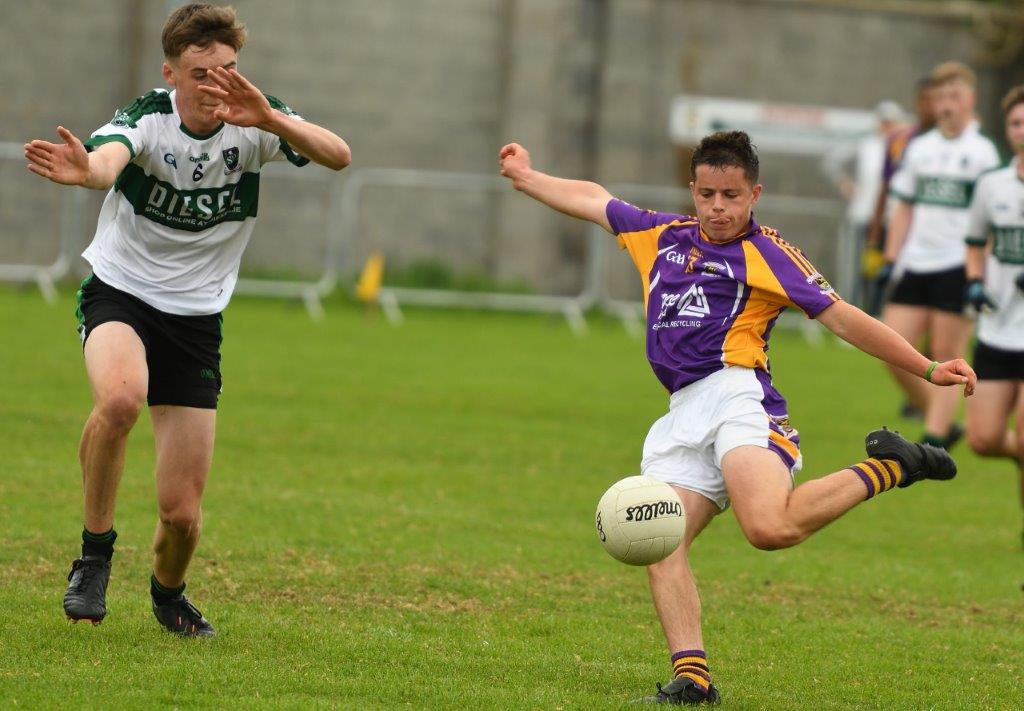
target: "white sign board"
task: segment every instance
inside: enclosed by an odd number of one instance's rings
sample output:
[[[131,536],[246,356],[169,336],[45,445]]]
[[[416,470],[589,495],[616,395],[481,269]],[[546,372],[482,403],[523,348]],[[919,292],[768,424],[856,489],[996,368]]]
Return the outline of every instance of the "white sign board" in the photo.
[[[816,156],[822,155],[835,148],[836,144],[848,142],[874,130],[877,120],[871,111],[845,109],[811,105],[772,103],[687,95],[680,95],[673,98],[669,118],[669,135],[673,142],[682,145],[696,145],[706,134],[726,130],[742,130],[748,133],[759,151]]]

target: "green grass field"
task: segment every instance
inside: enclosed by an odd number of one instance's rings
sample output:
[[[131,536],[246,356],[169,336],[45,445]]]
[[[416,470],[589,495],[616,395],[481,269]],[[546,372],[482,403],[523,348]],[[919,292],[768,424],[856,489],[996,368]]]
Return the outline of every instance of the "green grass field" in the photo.
[[[594,320],[590,335],[575,338],[559,319],[414,310],[400,329],[339,302],[330,306],[326,321],[314,323],[295,305],[241,299],[228,310],[217,452],[205,502],[205,532],[189,578],[189,593],[220,632],[212,642],[181,640],[160,632],[148,608],[149,545],[155,520],[152,441],[147,418],[132,436],[117,516],[118,544],[104,624],[68,625],[60,609],[67,571],[79,543],[81,498],[76,447],[90,401],[68,292],[58,306],[46,306],[35,292],[0,289],[0,703],[21,708],[618,708],[668,678],[667,655],[642,571],[618,564],[603,552],[590,523],[597,499],[611,481],[636,471],[647,426],[666,408],[666,397],[648,369],[641,344],[615,323]],[[765,554],[746,544],[730,512],[713,523],[696,544],[693,563],[702,589],[708,657],[727,709],[1020,708],[1024,694],[1021,517],[1011,465],[978,459],[960,447],[960,478],[889,493],[860,507],[797,548]],[[814,350],[797,336],[778,333],[772,346],[777,380],[804,440],[805,476],[814,477],[861,459],[864,433],[893,419],[899,401],[878,363],[832,343]]]

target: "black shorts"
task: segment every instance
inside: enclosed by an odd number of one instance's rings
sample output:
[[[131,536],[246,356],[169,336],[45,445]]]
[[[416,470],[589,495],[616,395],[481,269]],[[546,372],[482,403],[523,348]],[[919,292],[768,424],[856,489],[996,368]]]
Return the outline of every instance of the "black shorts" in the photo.
[[[134,296],[107,285],[94,274],[84,281],[77,295],[79,328],[83,346],[94,328],[106,322],[120,322],[129,325],[137,334],[145,347],[149,378],[147,400],[149,405],[171,405],[216,409],[221,388],[220,347],[222,340],[222,314],[187,316],[169,314],[158,310]]]
[[[1024,351],[1011,351],[989,346],[979,341],[975,345],[973,360],[973,366],[979,380],[999,380],[1024,381]]]
[[[949,270],[927,273],[907,271],[893,287],[889,297],[889,303],[935,308],[942,311],[960,314],[965,310],[964,296],[966,287],[966,275],[963,267],[957,267]]]

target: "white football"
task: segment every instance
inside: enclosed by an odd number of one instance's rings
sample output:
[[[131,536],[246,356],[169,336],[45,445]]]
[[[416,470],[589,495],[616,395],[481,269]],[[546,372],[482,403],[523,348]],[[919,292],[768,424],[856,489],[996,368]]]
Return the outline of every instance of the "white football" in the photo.
[[[596,513],[596,526],[599,539],[608,553],[617,560],[631,565],[644,566],[663,560],[677,548],[684,534],[685,514],[680,500],[675,490],[668,484],[647,476],[631,476],[614,483],[600,499]]]

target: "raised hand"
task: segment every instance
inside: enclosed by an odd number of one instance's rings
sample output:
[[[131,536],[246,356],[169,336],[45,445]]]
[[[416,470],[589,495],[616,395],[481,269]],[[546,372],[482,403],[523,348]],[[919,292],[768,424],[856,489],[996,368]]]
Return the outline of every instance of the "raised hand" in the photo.
[[[505,177],[515,179],[531,168],[531,159],[528,151],[523,147],[516,143],[512,143],[503,147],[499,154],[500,174]]]
[[[964,396],[971,396],[974,392],[977,381],[977,375],[964,359],[955,359],[938,364],[933,370],[929,381],[941,386],[960,385],[965,385]]]
[[[235,70],[218,67],[207,71],[207,75],[212,83],[199,85],[199,90],[218,98],[224,103],[224,108],[215,110],[214,115],[217,119],[236,126],[245,127],[255,126],[264,127],[271,123],[274,117],[273,110],[269,102],[262,92]]]
[[[88,154],[81,141],[63,126],[59,126],[56,131],[64,143],[58,144],[36,139],[24,145],[24,153],[28,162],[27,168],[32,172],[59,184],[72,185],[83,185],[89,177],[90,167]]]

